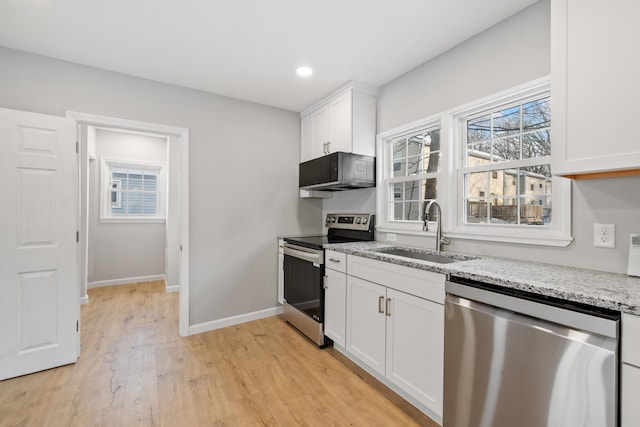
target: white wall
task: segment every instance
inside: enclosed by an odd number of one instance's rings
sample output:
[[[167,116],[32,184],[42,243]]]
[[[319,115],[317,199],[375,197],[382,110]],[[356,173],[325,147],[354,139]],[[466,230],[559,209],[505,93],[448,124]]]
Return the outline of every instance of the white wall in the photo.
[[[95,134],[96,158],[90,179],[91,187],[90,196],[91,202],[89,210],[89,234],[94,240],[90,246],[89,263],[92,267],[91,274],[88,278],[88,283],[100,281],[117,280],[147,276],[163,275],[165,271],[165,225],[160,223],[100,223],[100,165],[102,159],[114,159],[135,162],[151,162],[167,166],[167,139],[143,135],[96,129]]]
[[[69,110],[189,128],[190,135],[190,325],[197,324],[277,306],[277,255],[276,236],[283,234],[312,233],[320,231],[322,222],[320,201],[299,199],[297,176],[300,136],[299,115],[293,112],[83,66],[0,47],[0,103],[3,107],[62,116]]]
[[[398,78],[381,88],[378,103],[378,132],[382,132],[472,101],[549,74],[550,70],[550,9],[548,0],[541,0],[532,6]],[[516,258],[622,273],[626,272],[629,233],[640,231],[640,177],[574,182],[572,186],[572,218],[574,242],[566,249],[524,245],[485,243],[474,241],[456,240],[447,250]],[[593,222],[616,224],[617,249],[593,248]],[[433,238],[397,235],[399,243],[433,247]],[[387,235],[381,232],[377,240],[385,240]]]

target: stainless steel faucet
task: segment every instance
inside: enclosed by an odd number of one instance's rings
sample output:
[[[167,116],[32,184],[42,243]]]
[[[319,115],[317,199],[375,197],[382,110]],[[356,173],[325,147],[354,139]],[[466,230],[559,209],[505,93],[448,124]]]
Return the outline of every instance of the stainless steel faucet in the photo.
[[[429,231],[428,223],[429,219],[429,212],[432,206],[433,205],[436,210],[436,216],[437,214],[436,223],[436,251],[438,254],[441,250],[442,245],[447,245],[450,243],[449,239],[443,237],[442,232],[441,208],[439,204],[436,200],[433,200],[427,204],[424,211],[423,224],[423,231]]]

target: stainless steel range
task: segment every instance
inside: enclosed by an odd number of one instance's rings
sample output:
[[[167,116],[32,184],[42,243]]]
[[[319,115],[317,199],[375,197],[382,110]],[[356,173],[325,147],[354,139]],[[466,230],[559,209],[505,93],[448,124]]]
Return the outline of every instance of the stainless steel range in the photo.
[[[285,301],[283,318],[303,333],[319,346],[324,348],[325,342],[323,327],[324,317],[324,292],[323,283],[325,266],[323,245],[329,243],[341,243],[374,240],[374,214],[328,214],[325,223],[329,233],[325,236],[286,237],[284,245],[284,297]]]

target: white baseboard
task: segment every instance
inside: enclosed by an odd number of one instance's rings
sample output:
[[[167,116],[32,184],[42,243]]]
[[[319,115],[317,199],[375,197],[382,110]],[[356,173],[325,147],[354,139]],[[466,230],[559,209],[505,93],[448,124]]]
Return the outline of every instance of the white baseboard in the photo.
[[[91,282],[87,284],[87,288],[89,289],[101,287],[120,285],[137,283],[162,280],[165,281],[165,275],[154,275],[152,276],[144,276],[116,279],[99,281]]]
[[[192,335],[206,332],[251,321],[282,314],[283,310],[283,306],[280,306],[254,312],[229,317],[217,320],[202,323],[189,326],[189,335]]]
[[[83,305],[88,303],[89,301],[89,297],[90,296],[86,295],[80,298],[80,304]]]
[[[166,293],[179,292],[180,288],[180,287],[179,283],[178,285],[171,285],[173,286],[166,285]]]

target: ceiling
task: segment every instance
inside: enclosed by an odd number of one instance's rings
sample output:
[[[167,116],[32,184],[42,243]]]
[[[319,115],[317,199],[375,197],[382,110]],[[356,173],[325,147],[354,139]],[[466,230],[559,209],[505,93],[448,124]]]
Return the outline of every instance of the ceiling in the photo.
[[[529,0],[231,0],[1,0],[0,5],[0,45],[11,48],[154,80],[296,111],[300,111],[351,80],[376,86],[380,86],[535,2]],[[297,77],[294,70],[301,65],[311,66],[315,74],[306,78]]]

